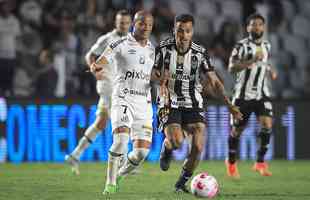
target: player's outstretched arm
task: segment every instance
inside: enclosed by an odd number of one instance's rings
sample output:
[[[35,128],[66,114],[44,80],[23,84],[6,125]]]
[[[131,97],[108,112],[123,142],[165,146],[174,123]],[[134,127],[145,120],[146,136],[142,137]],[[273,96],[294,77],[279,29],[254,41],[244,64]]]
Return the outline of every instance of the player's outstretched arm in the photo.
[[[228,107],[231,114],[237,119],[242,119],[242,114],[237,106],[234,106],[228,97],[226,93],[226,91],[223,84],[222,83],[219,79],[215,72],[216,71],[210,71],[206,73],[207,77],[210,81],[208,82],[212,85],[211,86],[217,95],[222,98],[224,102]]]
[[[105,75],[104,66],[110,63],[108,62],[107,58],[103,55],[101,55],[96,61],[92,63],[90,68],[92,73],[94,74],[97,80],[101,80],[104,79]]]
[[[246,59],[243,57],[241,57],[239,52],[244,50],[239,46],[238,46],[233,49],[231,57],[230,57],[228,70],[232,73],[236,73],[248,68],[251,68],[253,63],[257,62],[262,60],[264,55],[263,54],[262,52],[256,52],[256,54],[250,59]]]

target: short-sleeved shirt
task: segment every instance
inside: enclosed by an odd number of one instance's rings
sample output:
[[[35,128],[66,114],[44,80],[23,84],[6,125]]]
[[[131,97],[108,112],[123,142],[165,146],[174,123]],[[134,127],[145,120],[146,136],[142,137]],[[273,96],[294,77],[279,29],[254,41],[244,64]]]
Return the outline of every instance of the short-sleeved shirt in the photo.
[[[105,50],[102,55],[107,59],[109,63],[113,63],[115,67],[115,77],[113,86],[112,103],[118,99],[134,104],[138,106],[142,106],[147,102],[150,91],[150,80],[152,68],[154,64],[155,54],[155,49],[149,40],[145,46],[141,46],[132,35],[133,34],[129,33],[126,38],[117,41],[109,45]]]
[[[176,43],[174,38],[168,38],[160,43],[156,50],[156,56],[154,68],[161,71],[164,69],[169,71],[168,86],[172,108],[187,109],[193,109],[198,111],[203,110],[203,99],[201,93],[202,92],[201,77],[202,73],[210,72],[214,70],[211,65],[207,50],[202,46],[192,42],[191,46],[187,52],[183,53],[178,52],[176,47]]]
[[[271,96],[270,84],[269,80],[266,75],[269,67],[267,62],[270,56],[270,49],[271,47],[269,41],[263,40],[259,45],[249,38],[244,39],[239,41],[235,46],[230,57],[229,64],[230,69],[235,61],[240,62],[249,60],[254,58],[257,51],[261,51],[263,54],[263,60],[253,63],[251,68],[247,68],[235,73],[235,78],[236,84],[235,84],[233,97],[234,99],[255,100],[259,100],[263,98]]]

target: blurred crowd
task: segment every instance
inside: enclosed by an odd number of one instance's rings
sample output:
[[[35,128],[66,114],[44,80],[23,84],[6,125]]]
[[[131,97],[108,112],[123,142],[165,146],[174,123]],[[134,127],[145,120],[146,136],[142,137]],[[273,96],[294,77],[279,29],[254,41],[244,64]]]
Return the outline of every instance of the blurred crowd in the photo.
[[[49,97],[75,97],[96,96],[95,81],[92,75],[86,72],[87,68],[84,58],[85,54],[99,36],[113,29],[114,23],[114,14],[121,9],[127,9],[132,13],[138,10],[143,9],[151,11],[155,17],[155,24],[152,39],[154,45],[171,34],[174,16],[181,13],[190,13],[194,15],[196,20],[195,31],[195,40],[209,48],[213,63],[224,80],[227,88],[231,88],[233,84],[233,78],[227,71],[228,58],[235,43],[245,36],[244,22],[247,15],[256,11],[267,17],[268,28],[265,36],[272,44],[272,63],[277,69],[279,77],[273,84],[275,98],[290,99],[298,99],[310,96],[310,60],[307,55],[310,49],[310,1],[298,0],[164,0],[0,0],[0,96],[11,96],[26,97],[30,96]]]

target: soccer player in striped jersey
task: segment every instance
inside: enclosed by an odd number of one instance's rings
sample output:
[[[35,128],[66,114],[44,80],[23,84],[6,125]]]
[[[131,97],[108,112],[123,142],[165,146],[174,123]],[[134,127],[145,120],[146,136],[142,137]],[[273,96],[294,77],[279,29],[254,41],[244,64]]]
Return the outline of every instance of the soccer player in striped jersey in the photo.
[[[228,176],[236,178],[240,177],[237,166],[236,160],[239,142],[239,138],[245,127],[252,112],[254,112],[261,126],[261,129],[259,134],[260,140],[260,146],[257,152],[257,160],[252,169],[264,176],[271,176],[272,174],[268,169],[268,164],[264,161],[264,157],[267,151],[270,140],[270,136],[272,131],[272,119],[273,113],[271,100],[270,98],[271,92],[269,87],[271,79],[276,79],[277,75],[275,70],[268,62],[270,54],[270,43],[262,38],[265,30],[265,20],[262,15],[254,13],[248,17],[246,24],[246,29],[249,36],[238,42],[232,52],[229,63],[229,71],[235,76],[236,80],[232,103],[239,107],[243,115],[243,119],[241,120],[232,117],[232,130],[229,136],[228,142],[229,146],[229,157],[225,162]]]
[[[109,70],[103,80],[97,80],[97,92],[100,96],[99,101],[97,106],[96,117],[95,122],[91,126],[86,129],[84,136],[80,140],[77,146],[71,154],[65,156],[65,160],[71,165],[72,173],[79,175],[79,162],[81,154],[85,151],[90,144],[95,140],[97,135],[105,128],[107,120],[111,117],[110,116],[111,98],[114,73],[113,65],[110,65],[110,67],[105,69]],[[131,24],[131,16],[129,12],[125,10],[121,10],[116,13],[115,24],[116,28],[112,31],[98,38],[97,42],[93,45],[85,57],[87,63],[91,71],[94,71],[94,63],[99,56],[103,53],[107,46],[113,42],[117,41],[126,36],[127,36],[128,31]]]
[[[201,95],[203,86],[201,83],[202,77],[206,77],[215,90],[224,98],[225,102],[229,107],[231,112],[236,118],[240,118],[241,114],[237,108],[233,106],[225,94],[223,85],[217,77],[212,66],[206,49],[192,41],[194,26],[194,20],[193,16],[186,14],[176,16],[174,26],[174,37],[162,41],[156,51],[155,63],[154,68],[162,76],[162,80],[160,90],[160,95],[162,104],[159,109],[159,119],[164,123],[163,127],[166,138],[163,143],[160,159],[160,166],[163,171],[168,171],[172,156],[172,151],[179,148],[183,141],[185,131],[191,140],[190,151],[186,160],[185,160],[181,174],[175,185],[175,191],[180,192],[188,192],[185,185],[192,175],[198,165],[203,147],[205,129],[203,103],[203,99]],[[165,122],[163,118],[167,119]]]

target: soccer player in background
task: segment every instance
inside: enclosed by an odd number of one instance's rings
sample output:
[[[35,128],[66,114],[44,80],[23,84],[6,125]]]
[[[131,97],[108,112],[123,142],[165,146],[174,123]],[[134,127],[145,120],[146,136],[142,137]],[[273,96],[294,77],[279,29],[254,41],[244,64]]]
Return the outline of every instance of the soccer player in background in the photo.
[[[228,176],[235,178],[240,178],[236,162],[240,135],[246,127],[248,120],[252,112],[254,112],[260,124],[261,128],[259,135],[260,139],[260,146],[257,152],[257,160],[252,169],[264,176],[271,176],[272,174],[268,169],[268,164],[264,161],[264,157],[267,151],[272,131],[272,118],[273,114],[272,105],[270,97],[271,93],[269,86],[270,78],[274,80],[277,76],[276,72],[272,66],[268,62],[270,55],[270,43],[262,38],[265,30],[265,18],[259,14],[252,14],[247,18],[246,27],[248,37],[245,38],[237,43],[232,52],[229,63],[229,70],[236,78],[236,82],[232,101],[234,105],[238,106],[243,115],[243,119],[242,120],[232,117],[232,130],[229,136],[228,142],[229,146],[229,157],[225,162]]]
[[[160,158],[160,168],[164,171],[168,171],[172,157],[172,151],[178,149],[183,142],[186,132],[190,142],[190,151],[187,158],[184,163],[180,176],[175,185],[175,192],[189,192],[185,184],[190,179],[198,165],[200,160],[200,156],[204,145],[205,125],[204,118],[203,99],[201,94],[203,86],[201,83],[203,77],[207,78],[214,89],[224,100],[232,114],[237,118],[241,118],[241,114],[237,108],[232,105],[225,93],[224,86],[219,80],[212,66],[206,49],[200,45],[196,44],[192,40],[194,29],[194,20],[193,16],[186,14],[182,14],[175,17],[174,28],[174,37],[169,38],[161,42],[159,46],[156,50],[156,55],[154,68],[162,78],[160,92],[161,104],[159,110],[159,118],[163,124],[164,132],[166,137],[163,143]]]
[[[99,79],[105,76],[106,67],[108,63],[114,63],[116,70],[116,75],[114,84],[112,97],[111,116],[113,135],[113,143],[109,150],[109,153],[106,184],[103,194],[111,194],[116,193],[119,189],[119,182],[127,175],[141,164],[147,156],[151,147],[152,137],[152,104],[148,97],[150,92],[150,82],[152,69],[154,64],[155,54],[155,49],[149,40],[153,25],[153,16],[149,13],[145,11],[138,11],[134,17],[132,33],[129,33],[126,38],[117,41],[108,46],[96,62],[97,67],[95,70],[96,77]],[[133,143],[133,149],[128,155],[126,161],[118,171],[119,161],[123,155],[127,153],[127,147],[129,140],[129,136]]]
[[[72,172],[78,175],[79,173],[79,164],[80,156],[95,139],[98,134],[106,127],[106,124],[110,116],[111,98],[114,74],[113,64],[111,63],[110,67],[106,67],[105,78],[101,80],[97,80],[97,92],[100,97],[97,107],[96,118],[93,124],[85,130],[84,136],[80,140],[77,146],[71,154],[66,155],[65,159],[71,166]],[[97,42],[93,45],[85,57],[87,63],[91,71],[95,70],[94,69],[94,63],[99,56],[103,53],[107,46],[113,42],[117,41],[126,36],[129,30],[131,23],[131,16],[129,12],[125,10],[121,10],[117,12],[115,19],[115,29],[112,31],[98,38]]]

